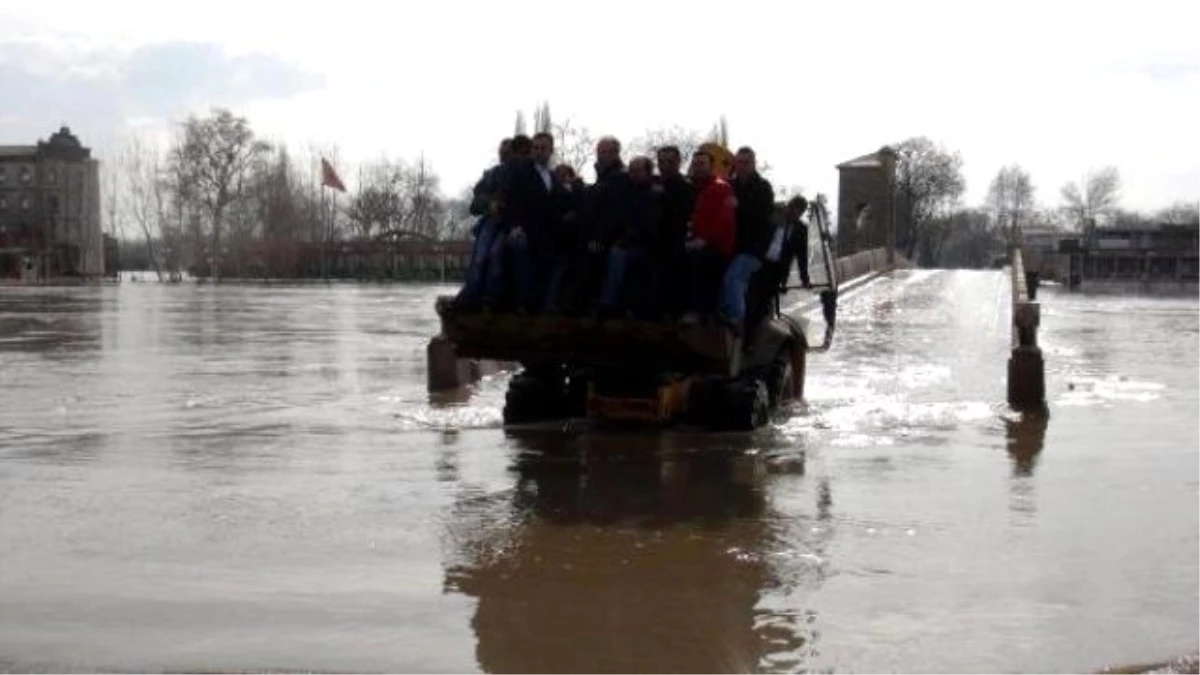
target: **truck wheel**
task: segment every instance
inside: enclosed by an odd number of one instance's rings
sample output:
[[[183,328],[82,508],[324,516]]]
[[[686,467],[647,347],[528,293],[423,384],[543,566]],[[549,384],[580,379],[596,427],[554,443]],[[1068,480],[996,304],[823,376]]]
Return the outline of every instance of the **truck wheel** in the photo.
[[[566,389],[562,378],[547,374],[533,374],[526,371],[514,376],[509,383],[503,413],[504,424],[527,424],[562,418],[566,416]]]
[[[784,346],[769,366],[766,380],[772,407],[778,406],[785,402],[802,398],[805,361],[805,353],[794,345],[789,344]]]
[[[767,386],[761,379],[741,379],[730,382],[725,391],[726,406],[722,414],[713,419],[720,430],[747,431],[755,429],[767,423],[770,411],[770,402]]]
[[[769,400],[772,406],[777,406],[783,401],[791,397],[792,382],[794,375],[790,347],[785,345],[770,365],[766,382],[768,389]]]
[[[566,404],[565,417],[585,417],[587,413],[588,398],[590,380],[582,374],[572,374],[568,379],[566,390]]]

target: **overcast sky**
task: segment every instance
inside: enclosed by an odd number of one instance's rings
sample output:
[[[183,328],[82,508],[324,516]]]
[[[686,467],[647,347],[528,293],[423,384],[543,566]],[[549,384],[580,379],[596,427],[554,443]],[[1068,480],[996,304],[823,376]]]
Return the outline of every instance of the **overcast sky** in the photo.
[[[451,194],[471,183],[494,155],[495,140],[511,131],[515,112],[547,99],[554,115],[627,140],[650,127],[679,125],[707,130],[722,112],[728,117],[732,145],[752,144],[773,166],[772,181],[836,195],[836,163],[910,136],[923,134],[963,154],[969,202],[979,202],[999,166],[1017,161],[1032,173],[1041,203],[1057,204],[1060,185],[1110,163],[1121,169],[1125,207],[1151,209],[1179,200],[1200,201],[1200,3],[1194,2],[783,2],[568,2],[284,2],[207,0],[203,3],[167,2],[0,0],[0,144],[30,143],[67,123],[94,147],[103,148],[134,128],[149,133],[211,105],[225,105],[248,117],[259,134],[299,146],[317,143],[339,145],[346,174],[353,163],[386,154],[412,158],[424,151]]]

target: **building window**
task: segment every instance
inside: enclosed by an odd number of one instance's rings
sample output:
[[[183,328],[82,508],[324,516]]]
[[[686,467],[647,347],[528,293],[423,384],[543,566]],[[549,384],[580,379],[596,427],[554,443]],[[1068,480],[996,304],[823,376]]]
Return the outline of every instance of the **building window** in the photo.
[[[0,195],[0,210],[5,210],[8,208],[8,204],[7,197]]]
[[[53,168],[48,169],[47,179],[49,184],[53,184],[57,183],[57,176],[58,178],[57,170]]]
[[[52,215],[56,215],[59,210],[59,204],[58,197],[53,195],[47,196],[47,202],[46,204],[48,213]]]
[[[23,196],[21,199],[21,208],[24,210],[29,210],[31,207],[31,199],[27,196]]]
[[[2,185],[6,182],[7,174],[7,168],[0,166],[0,185]]]
[[[31,180],[31,173],[28,167],[23,167],[20,175],[19,179],[22,184],[29,184]]]

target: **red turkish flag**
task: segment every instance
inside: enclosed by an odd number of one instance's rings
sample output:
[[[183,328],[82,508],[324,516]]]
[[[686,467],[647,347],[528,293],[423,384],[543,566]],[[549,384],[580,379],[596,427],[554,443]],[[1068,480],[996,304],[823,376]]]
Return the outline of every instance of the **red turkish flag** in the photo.
[[[322,157],[321,161],[322,167],[322,185],[339,191],[345,193],[346,189],[343,183],[330,163]]]

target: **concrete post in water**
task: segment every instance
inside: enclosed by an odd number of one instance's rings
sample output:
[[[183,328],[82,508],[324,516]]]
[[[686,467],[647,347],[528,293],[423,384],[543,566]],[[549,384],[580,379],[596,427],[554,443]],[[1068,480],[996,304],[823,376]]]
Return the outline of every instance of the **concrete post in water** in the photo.
[[[1021,412],[1042,412],[1046,411],[1045,382],[1045,367],[1042,353],[1037,343],[1037,332],[1040,321],[1040,305],[1029,298],[1026,276],[1020,247],[1013,247],[1011,268],[1012,286],[1012,350],[1008,364],[1008,402],[1011,407]]]
[[[427,347],[427,377],[428,391],[433,392],[452,390],[472,382],[469,364],[464,360],[458,360],[453,343],[440,334],[432,338]]]

